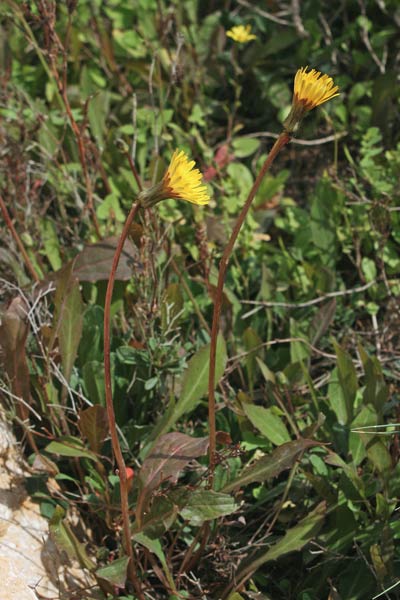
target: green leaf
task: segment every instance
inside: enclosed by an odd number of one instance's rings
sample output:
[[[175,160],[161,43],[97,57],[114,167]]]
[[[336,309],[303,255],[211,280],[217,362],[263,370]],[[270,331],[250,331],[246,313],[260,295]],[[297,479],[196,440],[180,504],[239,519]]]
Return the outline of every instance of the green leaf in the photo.
[[[63,518],[65,514],[64,509],[58,505],[55,509],[49,524],[50,533],[58,547],[66,552],[70,559],[77,559],[82,568],[86,568],[93,572],[96,566],[88,556],[83,545],[79,541],[71,529],[67,520]]]
[[[273,408],[269,408],[267,409],[261,406],[243,403],[242,407],[247,417],[251,422],[269,441],[278,446],[287,442],[290,442],[290,436],[286,427],[281,418],[276,414],[274,412]]]
[[[368,458],[381,475],[388,475],[392,469],[392,461],[390,453],[387,446],[382,438],[377,438],[376,436],[366,445],[366,449]]]
[[[365,403],[373,405],[378,413],[381,415],[385,404],[388,401],[389,391],[384,379],[381,366],[377,358],[375,357],[369,357],[363,347],[359,344],[358,349],[363,366],[365,375],[365,388],[363,394],[363,400]]]
[[[129,557],[123,556],[110,564],[97,570],[95,573],[96,577],[100,580],[101,583],[105,582],[111,586],[110,593],[114,592],[113,588],[114,586],[120,589],[124,589],[126,582],[128,565],[129,563]],[[109,589],[108,585],[106,589]]]
[[[339,344],[335,341],[333,341],[335,352],[337,357],[337,361],[339,381],[343,394],[345,400],[347,423],[353,419],[354,403],[358,387],[357,373],[352,360],[349,354],[341,348]]]
[[[257,363],[266,382],[269,382],[275,384],[276,380],[274,372],[270,370],[266,364],[257,357],[256,358]]]
[[[105,386],[104,367],[104,363],[93,359],[92,361],[86,362],[82,369],[82,373],[85,392],[94,404],[99,404],[105,407]],[[112,359],[112,368],[114,362]],[[114,383],[113,379],[112,383]]]
[[[254,572],[261,566],[267,562],[275,560],[289,553],[300,550],[316,536],[320,530],[324,521],[326,512],[326,502],[321,502],[316,508],[291,529],[287,530],[286,535],[266,551],[261,551],[248,561],[246,561],[240,566],[236,575],[237,582],[250,574]]]
[[[153,439],[169,430],[183,414],[186,414],[194,410],[202,398],[207,395],[208,386],[210,345],[207,345],[200,349],[190,360],[181,382],[181,392],[173,411],[169,411],[165,414],[156,427],[152,435]],[[227,358],[225,342],[220,334],[217,341],[216,365],[215,376],[215,385],[217,385],[224,372]]]
[[[181,393],[175,408],[175,420],[194,409],[202,398],[207,395],[208,387],[210,346],[208,345],[199,350],[191,359],[183,377]],[[225,342],[220,334],[217,341],[216,364],[215,385],[217,385],[224,372],[227,358]]]
[[[260,338],[254,330],[249,326],[244,332],[242,338],[244,347],[247,353],[245,360],[246,369],[249,381],[250,390],[252,391],[256,374],[257,368],[256,354],[262,352],[262,342]]]
[[[223,487],[222,492],[228,493],[239,488],[255,482],[263,482],[277,476],[283,471],[292,467],[306,449],[319,445],[318,442],[308,439],[299,439],[294,441],[281,445],[268,455],[264,456],[255,463],[244,469],[237,478]]]
[[[133,536],[133,539],[145,547],[157,556],[162,566],[167,579],[170,586],[173,592],[177,592],[173,578],[169,569],[167,563],[161,544],[160,540],[155,540],[148,537],[142,533],[138,533]]]
[[[182,286],[176,283],[172,283],[165,289],[161,304],[161,316],[162,330],[165,331],[169,327],[176,325],[177,320],[182,313],[184,302],[182,291]]]
[[[197,489],[192,491],[188,496],[188,502],[184,508],[180,511],[181,516],[186,520],[190,521],[192,525],[197,526],[202,525],[206,521],[215,519],[222,516],[231,514],[237,510],[239,506],[230,495],[223,493],[219,493],[212,490]]]
[[[336,299],[334,298],[322,305],[317,312],[314,317],[311,324],[309,334],[310,339],[312,345],[315,345],[328,329],[335,315],[336,309]]]
[[[349,421],[349,417],[345,398],[343,390],[340,384],[339,379],[338,369],[334,368],[330,375],[328,387],[328,399],[330,406],[334,412],[338,421],[339,425],[346,425]]]
[[[183,508],[187,500],[188,491],[184,488],[165,490],[162,495],[155,495],[151,503],[150,508],[144,515],[140,527],[136,519],[131,529],[134,534],[141,532],[153,539],[158,539],[167,531],[171,528],[177,517],[181,508]]]
[[[54,272],[61,268],[62,264],[60,253],[60,249],[59,240],[54,222],[51,220],[46,218],[39,221],[39,223],[42,241],[44,248],[44,253],[49,261]]]
[[[306,360],[310,357],[311,351],[308,345],[301,341],[291,341],[290,346],[290,350],[291,362],[294,363],[301,362],[302,360]],[[290,319],[290,334],[291,338],[302,338],[308,341],[305,333],[301,329],[297,321],[293,319]]]
[[[65,436],[56,441],[52,441],[45,447],[45,451],[49,453],[57,454],[61,456],[71,457],[86,458],[92,460],[97,461],[97,456],[92,452],[86,449],[85,448],[80,440],[71,436]]]
[[[110,102],[110,91],[99,91],[90,98],[88,109],[88,115],[91,131],[96,139],[100,148],[104,146],[104,135],[106,128],[106,121],[108,114]]]
[[[352,455],[354,464],[358,466],[366,456],[365,443],[363,439],[365,440],[365,433],[352,431],[349,435],[349,449]],[[369,405],[364,405],[360,412],[352,422],[350,428],[355,429],[358,427],[372,426],[378,424],[377,414],[373,406]],[[370,434],[368,434],[368,439],[370,439]]]
[[[236,158],[243,158],[252,155],[260,146],[260,141],[256,139],[242,137],[240,138],[235,138],[232,143],[233,150]]]
[[[329,179],[325,177],[318,181],[315,193],[312,199],[310,213],[310,223],[311,227],[312,241],[319,253],[320,259],[324,265],[331,266],[335,264],[337,232],[336,230],[337,226],[334,217],[335,209],[338,204],[338,193],[333,187]]]
[[[71,263],[58,280],[55,297],[55,309],[53,329],[54,331],[52,341],[54,343],[54,336],[58,336],[62,367],[64,376],[67,382],[69,381],[82,333],[83,319],[83,303],[81,297],[78,280],[72,275],[72,265]]]

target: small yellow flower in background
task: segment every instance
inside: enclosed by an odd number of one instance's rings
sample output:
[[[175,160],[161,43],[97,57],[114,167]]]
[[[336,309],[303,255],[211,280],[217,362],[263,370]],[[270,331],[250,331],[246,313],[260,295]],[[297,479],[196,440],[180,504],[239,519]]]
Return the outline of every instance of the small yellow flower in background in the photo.
[[[308,67],[298,69],[294,81],[294,90],[291,111],[284,124],[285,130],[289,133],[293,133],[306,113],[321,104],[340,94],[338,86],[335,86],[332,78],[314,69],[307,72]]]
[[[251,33],[251,25],[245,25],[247,26],[240,25],[234,26],[226,32],[227,37],[232,38],[235,42],[242,43],[246,43],[256,38],[257,36]]]
[[[198,168],[194,168],[196,161],[190,161],[184,151],[175,150],[169,165],[161,181],[148,190],[141,191],[137,199],[144,208],[148,208],[165,199],[182,199],[197,205],[205,205],[209,203],[210,197],[207,188],[202,181],[202,175]]]

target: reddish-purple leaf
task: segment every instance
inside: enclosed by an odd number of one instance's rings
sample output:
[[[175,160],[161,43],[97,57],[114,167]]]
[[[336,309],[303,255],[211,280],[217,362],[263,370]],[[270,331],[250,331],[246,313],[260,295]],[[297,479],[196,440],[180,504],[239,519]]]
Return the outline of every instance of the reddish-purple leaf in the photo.
[[[79,426],[82,433],[87,439],[91,450],[96,453],[100,452],[102,445],[108,434],[109,429],[106,409],[102,406],[97,404],[86,409],[80,412],[80,417]]]
[[[142,488],[146,494],[159,487],[162,482],[167,480],[173,483],[177,481],[180,473],[193,459],[206,454],[209,443],[208,437],[202,438],[194,438],[182,433],[177,432],[173,432],[161,436],[144,462],[139,474],[139,480]]]
[[[11,385],[12,392],[17,396],[23,398],[28,404],[30,400],[30,388],[29,371],[27,361],[25,346],[29,328],[28,320],[26,316],[28,308],[24,300],[20,297],[16,297],[11,302],[8,308],[0,314],[0,359]],[[26,419],[25,412],[26,408],[23,412]]]
[[[90,245],[88,245],[76,256],[73,269],[73,274],[81,281],[87,281],[94,282],[100,280],[108,280],[118,240],[115,236]],[[116,274],[116,280],[129,280],[134,270],[138,268],[138,251],[134,244],[127,238],[122,252]]]

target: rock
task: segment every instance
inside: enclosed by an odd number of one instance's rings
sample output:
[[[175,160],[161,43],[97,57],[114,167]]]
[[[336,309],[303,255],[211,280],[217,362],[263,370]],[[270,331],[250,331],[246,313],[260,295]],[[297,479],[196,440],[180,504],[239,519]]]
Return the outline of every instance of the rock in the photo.
[[[40,515],[39,506],[28,497],[24,485],[26,469],[15,439],[8,424],[0,417],[0,566],[1,600],[26,600],[49,599],[71,600],[75,593],[81,592],[77,597],[82,597],[82,590],[86,590],[84,598],[100,598],[103,596],[94,594],[90,591],[97,585],[92,574],[66,562],[49,536],[48,522]]]

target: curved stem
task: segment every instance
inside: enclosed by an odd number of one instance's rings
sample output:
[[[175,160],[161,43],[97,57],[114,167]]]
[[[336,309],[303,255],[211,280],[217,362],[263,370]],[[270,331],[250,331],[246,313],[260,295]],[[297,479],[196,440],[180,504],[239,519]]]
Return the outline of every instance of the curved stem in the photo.
[[[225,276],[230,256],[231,256],[235,243],[252,202],[268,169],[282,148],[290,141],[291,137],[288,133],[284,131],[279,136],[267,157],[253,185],[238,217],[220,262],[216,292],[214,300],[214,308],[211,335],[208,390],[209,437],[209,443],[210,485],[212,485],[214,475],[216,456],[216,434],[215,411],[215,380],[216,350]]]
[[[121,509],[123,524],[123,544],[125,552],[130,559],[129,568],[129,574],[139,599],[144,600],[143,592],[141,590],[140,583],[136,575],[135,560],[132,547],[130,530],[129,507],[126,467],[119,441],[112,395],[111,371],[110,356],[110,314],[112,298],[116,273],[121,254],[132,223],[140,207],[140,203],[136,203],[132,207],[127,218],[116,249],[114,256],[105,298],[104,319],[104,352],[105,386],[106,406],[113,452],[118,466],[118,473],[120,481]]]

